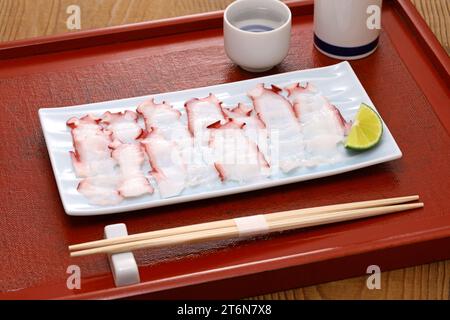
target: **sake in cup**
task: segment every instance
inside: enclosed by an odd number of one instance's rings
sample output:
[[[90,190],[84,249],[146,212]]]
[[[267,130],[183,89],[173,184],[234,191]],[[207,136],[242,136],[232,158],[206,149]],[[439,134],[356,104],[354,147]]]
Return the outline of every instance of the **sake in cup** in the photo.
[[[292,17],[290,9],[282,2],[278,0],[237,0],[229,5],[226,9],[224,15],[224,44],[226,53],[231,60],[245,70],[252,72],[261,72],[266,71],[281,63],[286,56],[289,50],[291,34],[291,23]]]

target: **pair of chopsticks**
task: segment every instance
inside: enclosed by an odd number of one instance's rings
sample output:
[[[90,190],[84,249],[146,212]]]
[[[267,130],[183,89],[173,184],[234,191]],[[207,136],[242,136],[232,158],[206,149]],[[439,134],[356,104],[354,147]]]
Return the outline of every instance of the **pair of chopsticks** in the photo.
[[[93,241],[69,246],[70,255],[74,257],[105,253],[109,254],[127,252],[140,249],[161,247],[215,240],[221,240],[242,236],[235,219],[227,219],[218,221],[198,224],[135,234],[116,238]],[[261,233],[269,233],[297,229],[307,227],[340,222],[376,216],[424,207],[423,202],[408,203],[419,199],[418,195],[348,203],[293,210],[261,215],[265,220],[268,229]]]

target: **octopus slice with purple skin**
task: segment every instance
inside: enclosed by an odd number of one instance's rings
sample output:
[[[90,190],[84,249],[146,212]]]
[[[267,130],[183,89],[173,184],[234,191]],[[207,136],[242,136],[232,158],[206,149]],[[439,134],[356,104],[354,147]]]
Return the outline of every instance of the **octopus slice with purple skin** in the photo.
[[[222,107],[223,112],[226,116],[228,118],[232,118],[234,119],[239,117],[240,118],[250,117],[251,116],[254,109],[252,106],[249,106],[243,103],[239,103],[235,108],[229,109]],[[264,124],[262,124],[263,126],[264,128]]]
[[[222,103],[214,94],[210,93],[207,97],[201,98],[194,98],[189,100],[184,104],[188,120],[188,128],[193,137],[194,145],[194,154],[196,158],[196,162],[204,162],[208,167],[208,176],[216,178],[212,180],[212,184],[219,180],[216,169],[214,167],[214,157],[212,153],[212,150],[209,145],[211,130],[207,127],[214,123],[220,123],[222,124],[226,122],[226,116],[223,112],[222,107]]]
[[[209,140],[208,137],[204,138],[205,132],[208,132],[207,127],[212,124],[217,122],[224,123],[226,117],[223,112],[221,106],[222,102],[218,100],[216,96],[211,93],[208,97],[199,99],[200,98],[195,98],[190,100],[185,103],[185,106],[188,118],[188,128],[191,133],[195,138],[200,139],[204,139]]]
[[[259,150],[256,144],[247,137],[243,129],[244,124],[231,118],[227,123],[223,124],[216,122],[208,127],[211,131],[210,146],[213,151],[215,161],[214,164],[223,181],[252,182],[260,180],[270,175],[270,167],[263,155]]]
[[[108,111],[102,115],[100,124],[104,125],[105,128],[113,133],[113,139],[118,140],[123,143],[135,143],[142,133],[142,129],[138,123],[138,115],[134,112],[128,110],[124,112],[112,113]]]
[[[157,182],[159,193],[162,198],[167,198],[179,195],[186,188],[187,170],[178,147],[175,142],[165,139],[163,135],[159,133],[157,129],[153,129],[150,133],[144,134],[144,138],[141,142],[148,156],[152,169],[151,173]]]
[[[183,149],[187,149],[192,148],[193,143],[191,134],[181,119],[181,112],[175,109],[169,104],[165,102],[160,103],[156,103],[153,98],[146,101],[137,107],[137,112],[140,113],[144,118],[146,128],[149,132],[156,128],[159,134],[163,136],[166,140],[174,141]]]
[[[100,120],[90,115],[88,115],[79,119],[74,117],[68,120],[67,124],[71,129],[75,151],[70,153],[72,158],[74,168],[77,176],[84,178],[78,185],[77,190],[87,198],[91,204],[100,205],[114,205],[121,202],[124,198],[118,193],[117,186],[118,179],[115,171],[116,161],[112,158],[109,146],[111,142],[111,132],[105,130],[98,124]]]
[[[308,121],[308,116],[313,113],[319,112],[328,113],[333,116],[335,124],[332,129],[337,128],[345,135],[348,134],[351,127],[351,122],[346,121],[339,110],[327,100],[327,98],[319,94],[316,88],[311,83],[307,83],[305,87],[301,86],[299,82],[285,88],[289,98],[293,103],[294,110],[297,117],[303,123]]]
[[[346,121],[338,109],[334,106],[309,83],[303,88],[298,82],[286,88],[289,98],[293,103],[295,112],[302,126],[306,149],[307,158],[312,166],[322,162],[337,161],[340,156],[337,145],[341,143],[350,129],[351,123]]]
[[[105,206],[110,205],[114,205],[118,204],[123,200],[123,196],[119,192],[117,189],[118,181],[118,177],[109,175],[100,175],[98,176],[88,177],[82,180],[79,184],[77,190],[88,199],[90,204]]]
[[[75,151],[70,151],[72,161],[77,177],[88,177],[111,172],[116,164],[111,155],[111,151],[108,146],[112,141],[111,136],[111,132],[103,129],[99,124],[99,120],[91,115],[87,115],[79,119],[75,117],[72,118],[67,121],[67,126],[71,128],[71,134],[73,139],[73,143]]]
[[[265,129],[265,124],[259,118],[256,114],[254,108],[243,103],[239,103],[238,106],[234,107],[235,108],[230,109],[223,107],[222,106],[222,111],[225,116],[226,116],[227,120],[230,119],[239,119],[239,122],[244,122],[247,126],[248,124],[243,120],[247,120],[248,123],[251,119],[255,121],[251,121],[257,127],[261,129]]]
[[[187,167],[187,186],[193,186],[204,185],[219,181],[217,173],[213,165],[205,162],[199,149],[195,147],[193,138],[190,132],[181,118],[182,115],[180,111],[176,110],[170,105],[164,102],[160,103],[155,103],[154,99],[150,99],[142,104],[138,107],[138,112],[142,114],[145,120],[147,130],[151,131],[155,129],[162,136],[167,140],[174,142],[179,149],[182,158]]]
[[[301,166],[304,158],[304,147],[301,127],[295,115],[292,105],[286,98],[279,94],[281,89],[275,86],[271,86],[271,88],[265,88],[263,83],[258,85],[247,93],[252,100],[254,107],[259,117],[265,125],[268,131],[271,163],[272,166],[276,164],[282,171],[286,173]]]
[[[232,119],[238,122],[245,123],[243,129],[247,137],[256,144],[266,159],[270,162],[268,150],[268,133],[265,125],[259,117],[253,107],[240,102],[235,108],[229,109],[222,107],[224,113],[228,119]]]
[[[121,143],[118,139],[109,145],[112,150],[112,157],[118,162],[120,170],[120,181],[118,187],[118,191],[120,195],[127,198],[130,197],[137,197],[146,194],[152,194],[154,190],[142,172],[142,166],[145,159],[143,150],[141,145],[137,144],[127,144]]]

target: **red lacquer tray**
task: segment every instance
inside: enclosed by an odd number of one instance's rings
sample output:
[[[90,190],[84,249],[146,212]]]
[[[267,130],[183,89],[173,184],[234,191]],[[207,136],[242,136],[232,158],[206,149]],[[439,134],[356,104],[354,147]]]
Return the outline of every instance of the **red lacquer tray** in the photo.
[[[368,265],[377,264],[384,270],[450,258],[450,152],[449,59],[409,0],[386,0],[383,9],[383,30],[379,49],[369,58],[352,62],[352,66],[386,122],[404,154],[400,160],[332,177],[227,197],[109,216],[85,217],[66,217],[60,201],[38,118],[38,108],[81,104],[205,86],[251,78],[256,76],[239,69],[228,60],[223,49],[221,12],[3,44],[0,48],[0,222],[0,298],[114,298],[137,297],[168,298],[237,298],[365,274]],[[404,195],[419,194],[427,206],[423,209],[360,221],[319,227],[239,242],[231,241],[136,252],[142,284],[115,289],[106,256],[92,256],[76,259],[69,258],[67,245],[103,237],[103,226],[124,221],[131,233],[241,216],[335,203]],[[266,74],[271,74],[333,64],[337,62],[320,54],[312,47],[313,2],[290,2],[294,16],[292,46],[286,61]],[[82,275],[81,290],[66,288],[67,266],[80,265]]]

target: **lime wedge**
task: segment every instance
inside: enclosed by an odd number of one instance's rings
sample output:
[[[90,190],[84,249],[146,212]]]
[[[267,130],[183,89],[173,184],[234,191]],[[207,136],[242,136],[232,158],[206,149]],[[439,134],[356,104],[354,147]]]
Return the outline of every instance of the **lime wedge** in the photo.
[[[383,125],[381,119],[377,113],[370,107],[362,102],[355,119],[353,123],[346,141],[345,147],[350,149],[359,150],[366,150],[371,148],[375,146],[381,139],[383,131]]]

